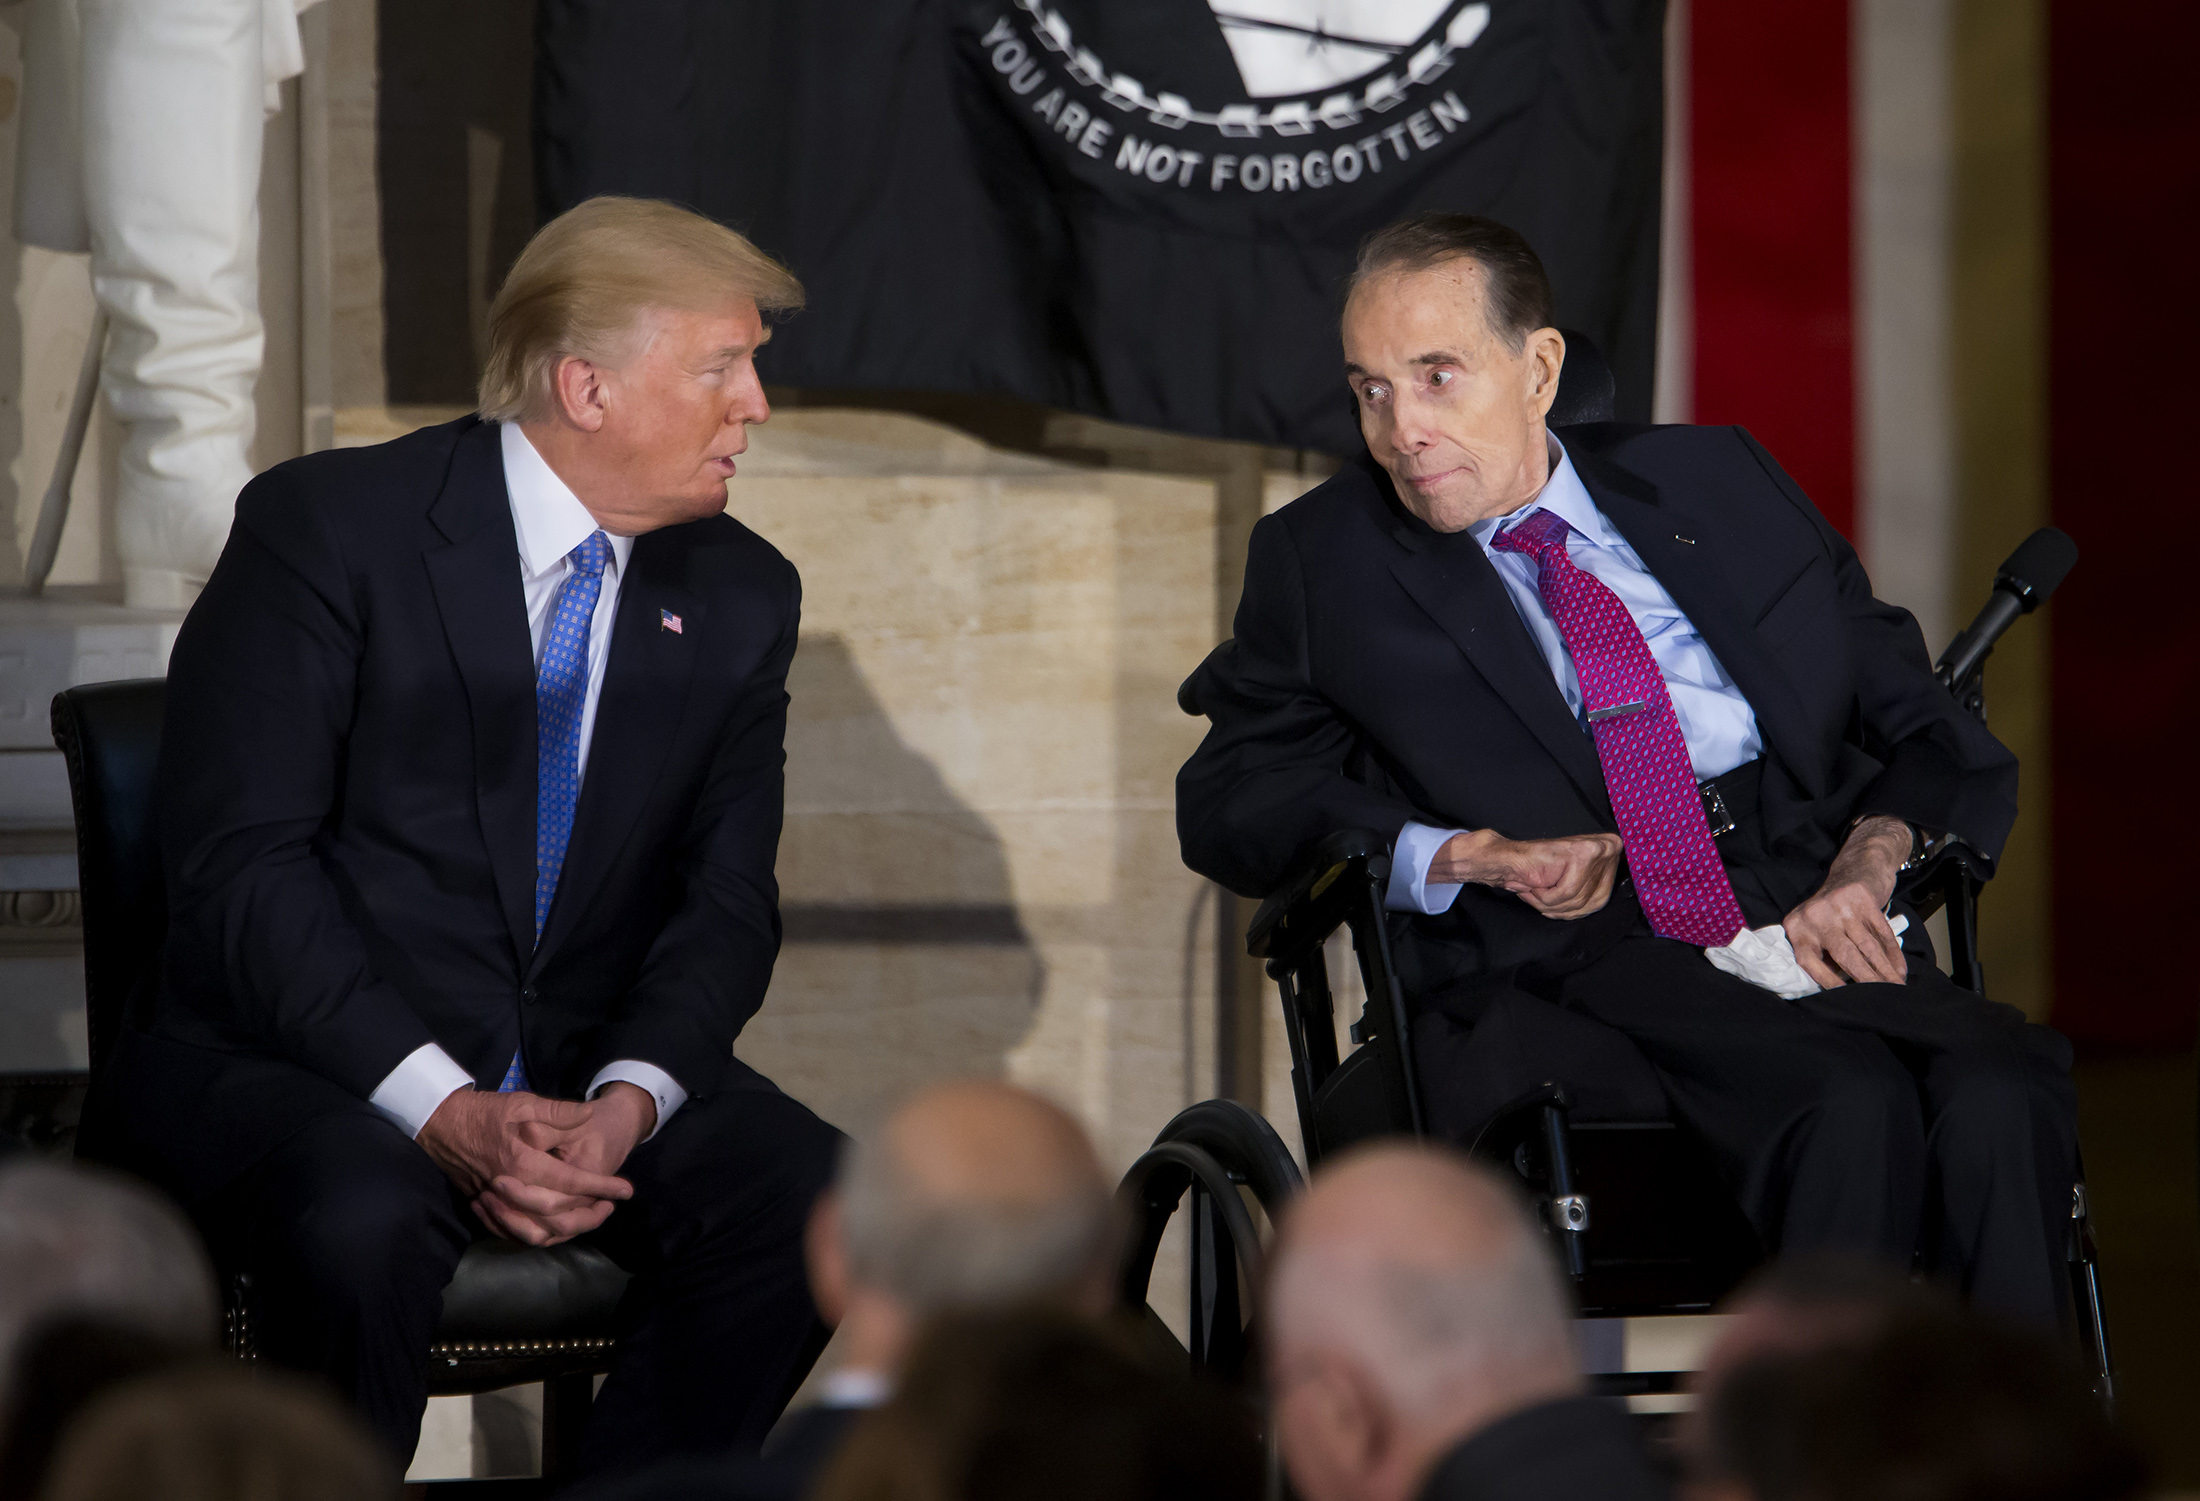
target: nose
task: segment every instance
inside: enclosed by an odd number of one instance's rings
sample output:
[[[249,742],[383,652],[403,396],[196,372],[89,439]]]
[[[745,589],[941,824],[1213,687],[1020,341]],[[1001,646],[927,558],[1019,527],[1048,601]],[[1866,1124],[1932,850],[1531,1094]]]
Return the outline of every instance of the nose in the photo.
[[[726,425],[760,424],[769,420],[770,407],[760,379],[752,363],[745,369],[734,383],[730,392],[725,417]]]
[[[1435,430],[1421,406],[1408,395],[1394,396],[1390,416],[1391,433],[1390,438],[1392,448],[1402,454],[1415,454],[1431,446],[1436,440]]]

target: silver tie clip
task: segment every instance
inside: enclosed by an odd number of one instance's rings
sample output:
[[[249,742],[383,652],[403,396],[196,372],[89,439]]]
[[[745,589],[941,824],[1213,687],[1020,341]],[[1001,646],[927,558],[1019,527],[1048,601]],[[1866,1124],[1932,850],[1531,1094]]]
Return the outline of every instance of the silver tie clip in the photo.
[[[1646,701],[1636,701],[1589,710],[1585,717],[1591,724],[1617,718],[1643,710],[1646,706]]]

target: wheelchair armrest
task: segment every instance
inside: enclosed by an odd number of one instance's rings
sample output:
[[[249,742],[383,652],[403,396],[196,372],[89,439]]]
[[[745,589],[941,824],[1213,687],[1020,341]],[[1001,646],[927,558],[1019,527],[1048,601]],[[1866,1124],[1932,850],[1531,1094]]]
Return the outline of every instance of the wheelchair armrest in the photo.
[[[1961,840],[1946,836],[1930,850],[1922,864],[1899,875],[1895,895],[1915,909],[1921,918],[1930,915],[1945,902],[1948,882],[1953,876],[1967,879],[1974,892],[1987,881],[1989,873],[1981,856]]]
[[[1343,908],[1320,911],[1317,902],[1349,868],[1358,865],[1371,879],[1388,880],[1391,840],[1374,830],[1356,829],[1332,832],[1303,850],[1290,878],[1262,903],[1247,932],[1248,953],[1257,958],[1271,958],[1281,936],[1288,931],[1295,946],[1324,939],[1343,920]]]

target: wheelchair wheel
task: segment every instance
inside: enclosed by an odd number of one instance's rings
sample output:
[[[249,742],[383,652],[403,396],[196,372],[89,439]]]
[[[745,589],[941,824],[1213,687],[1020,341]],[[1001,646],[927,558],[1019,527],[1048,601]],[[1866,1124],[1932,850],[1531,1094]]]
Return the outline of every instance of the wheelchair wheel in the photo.
[[[1283,1142],[1266,1120],[1235,1100],[1211,1100],[1190,1107],[1171,1120],[1126,1175],[1117,1195],[1130,1220],[1130,1238],[1119,1284],[1121,1304],[1159,1326],[1149,1302],[1153,1265],[1168,1224],[1189,1196],[1190,1361],[1220,1378],[1238,1384],[1254,1375],[1249,1310],[1260,1286],[1264,1243],[1243,1189],[1270,1220],[1303,1189],[1303,1177]]]

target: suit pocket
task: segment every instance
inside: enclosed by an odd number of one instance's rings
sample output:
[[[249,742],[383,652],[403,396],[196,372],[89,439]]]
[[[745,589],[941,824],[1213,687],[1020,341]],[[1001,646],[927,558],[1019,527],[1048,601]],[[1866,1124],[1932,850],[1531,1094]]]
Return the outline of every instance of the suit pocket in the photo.
[[[1837,593],[1831,568],[1823,559],[1813,558],[1800,574],[1774,596],[1758,615],[1755,626],[1760,639],[1770,646],[1784,643],[1801,630],[1815,623],[1825,625],[1837,602]]]

